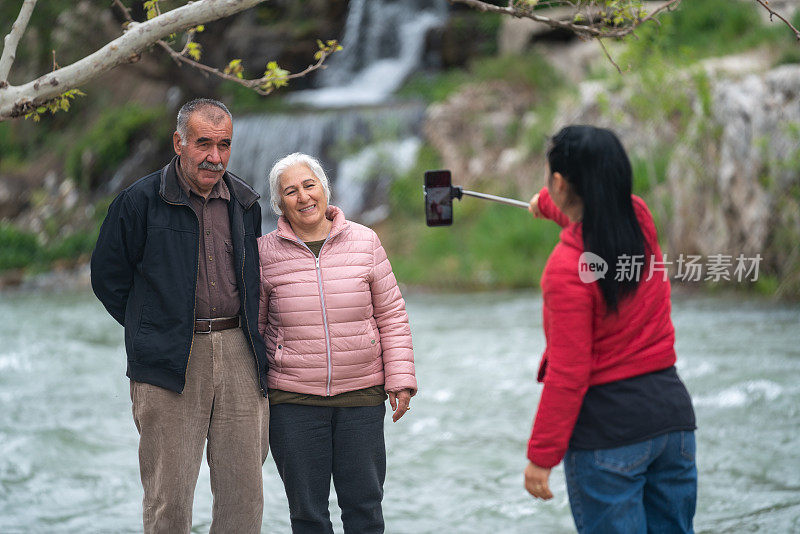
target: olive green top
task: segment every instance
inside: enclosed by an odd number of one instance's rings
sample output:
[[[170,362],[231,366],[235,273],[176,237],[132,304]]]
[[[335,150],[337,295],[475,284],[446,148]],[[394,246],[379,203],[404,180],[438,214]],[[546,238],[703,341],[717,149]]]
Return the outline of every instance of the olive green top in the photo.
[[[376,406],[381,404],[388,398],[383,385],[379,385],[353,391],[347,392],[332,396],[324,396],[305,394],[274,389],[268,389],[268,395],[270,404],[280,404],[287,403],[314,406],[337,407],[349,407]]]
[[[352,407],[375,406],[382,404],[388,397],[383,385],[379,385],[331,396],[321,396],[292,392],[276,389],[268,389],[269,404],[280,404],[287,403],[314,406],[337,407]],[[306,242],[305,243],[317,258],[325,240]]]
[[[315,256],[315,257],[319,257],[320,250],[325,241],[326,240],[320,240],[318,241],[310,241],[305,243]]]

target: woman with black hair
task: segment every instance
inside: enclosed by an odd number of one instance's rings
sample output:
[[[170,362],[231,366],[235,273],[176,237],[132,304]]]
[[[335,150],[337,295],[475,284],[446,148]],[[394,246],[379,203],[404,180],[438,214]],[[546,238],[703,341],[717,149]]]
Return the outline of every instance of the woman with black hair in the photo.
[[[563,459],[570,504],[577,529],[582,533],[691,532],[696,500],[695,419],[690,397],[675,370],[674,330],[670,316],[670,287],[652,216],[643,200],[633,195],[631,164],[619,140],[611,131],[590,126],[568,126],[553,138],[547,156],[546,186],[531,199],[530,210],[535,217],[551,219],[563,227],[559,241],[548,260],[541,279],[546,346],[537,377],[544,385],[529,443],[524,486],[535,498],[552,499],[548,484],[550,470]]]

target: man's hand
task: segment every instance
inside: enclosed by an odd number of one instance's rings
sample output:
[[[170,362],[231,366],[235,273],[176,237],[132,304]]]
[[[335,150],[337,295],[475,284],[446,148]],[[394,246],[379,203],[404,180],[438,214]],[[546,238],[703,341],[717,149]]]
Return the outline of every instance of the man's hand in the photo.
[[[545,500],[552,499],[553,495],[549,488],[549,476],[552,469],[540,467],[530,461],[524,471],[525,483],[525,489],[533,496]]]
[[[399,420],[410,408],[411,389],[405,389],[396,393],[392,392],[388,392],[388,396],[393,412],[392,420],[395,422]]]
[[[539,208],[538,203],[539,197],[539,193],[536,193],[532,198],[528,209],[531,214],[536,218],[544,218]]]

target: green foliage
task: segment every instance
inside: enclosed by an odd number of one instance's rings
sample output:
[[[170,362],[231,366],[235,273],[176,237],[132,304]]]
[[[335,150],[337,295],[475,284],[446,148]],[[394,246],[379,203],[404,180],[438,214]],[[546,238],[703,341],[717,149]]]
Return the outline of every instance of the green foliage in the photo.
[[[130,142],[141,132],[154,128],[158,137],[164,135],[168,126],[163,121],[163,112],[156,108],[145,109],[133,103],[122,107],[109,109],[80,137],[72,142],[65,159],[65,173],[67,177],[74,179],[76,183],[85,188],[92,186],[102,174],[112,169],[130,153]]]
[[[542,56],[534,52],[529,52],[519,55],[507,55],[491,58],[478,58],[471,64],[470,69],[476,81],[483,81],[502,80],[512,84],[540,90],[547,88],[558,78],[552,65]]]
[[[542,153],[544,150],[551,135],[553,135],[552,126],[557,114],[558,107],[554,99],[545,101],[534,107],[534,111],[536,118],[535,122],[528,127],[524,133],[524,144],[531,153]]]
[[[758,6],[753,2],[746,2],[726,0],[703,0],[681,3],[675,11],[659,18],[660,24],[645,24],[637,30],[638,39],[627,39],[626,51],[619,59],[620,65],[630,65],[634,72],[651,62],[654,54],[667,58],[670,63],[688,63],[702,58],[734,53],[766,43],[774,43],[787,38],[787,28],[776,25],[767,27],[762,24]]]
[[[146,0],[143,4],[143,8],[145,9],[147,18],[149,20],[161,14],[159,4],[160,0]]]
[[[399,96],[420,98],[431,103],[444,100],[467,83],[483,83],[501,80],[516,86],[523,90],[532,90],[537,93],[549,93],[551,89],[562,84],[562,80],[550,63],[537,53],[532,51],[519,55],[487,56],[474,59],[467,69],[453,69],[436,74],[420,73],[411,77],[398,92]]]
[[[77,96],[85,96],[85,93],[78,89],[71,89],[47,102],[39,106],[34,110],[24,115],[25,120],[31,118],[34,122],[38,122],[41,120],[41,116],[46,113],[54,114],[60,111],[69,111],[71,105],[71,101]]]
[[[0,171],[10,165],[15,165],[20,163],[24,157],[24,149],[16,131],[13,127],[10,121],[0,122]]]
[[[690,71],[680,72],[659,54],[655,52],[647,66],[643,67],[638,74],[638,82],[640,86],[631,96],[628,103],[630,109],[637,120],[644,122],[653,122],[668,121],[674,123],[680,131],[684,130],[695,115],[694,99],[697,97],[701,113],[706,117],[710,115],[712,101],[711,84],[707,74],[701,67]]]
[[[267,69],[264,73],[265,82],[259,86],[264,91],[270,91],[280,87],[288,85],[287,77],[290,73],[283,69],[282,70],[274,60],[267,63]]]
[[[93,249],[97,239],[99,231],[99,227],[91,232],[77,232],[60,239],[54,240],[50,246],[43,249],[41,254],[43,262],[47,264],[61,260],[72,260],[91,253]]]
[[[793,46],[783,50],[776,61],[775,66],[800,63],[800,47]]]
[[[454,69],[448,71],[437,73],[418,73],[414,75],[398,90],[397,95],[406,98],[420,98],[427,102],[439,102],[444,100],[454,93],[463,85],[470,81],[470,76],[465,70],[459,69]]]
[[[46,271],[56,264],[68,264],[87,260],[93,249],[101,226],[113,197],[99,199],[94,205],[77,207],[70,211],[57,211],[43,220],[43,229],[38,235],[21,229],[7,222],[0,222],[0,272],[11,269],[23,269],[35,272]],[[48,201],[46,195],[34,194],[34,204]],[[76,217],[76,209],[87,218]]]
[[[224,70],[224,73],[235,76],[240,79],[244,78],[243,77],[243,68],[241,59],[232,59],[229,63]]]
[[[0,222],[0,271],[24,267],[33,261],[39,254],[39,246],[36,236],[32,233],[24,232],[9,224],[4,222]]]
[[[633,173],[633,193],[640,196],[646,196],[656,186],[665,183],[668,165],[672,155],[672,147],[666,146],[662,146],[655,149],[646,157],[635,156],[631,158],[632,169]]]
[[[199,61],[201,57],[202,46],[198,43],[193,41],[189,41],[186,46],[186,53],[195,61]]]
[[[318,47],[318,51],[314,55],[314,59],[318,60],[322,58],[324,54],[330,55],[331,54],[338,51],[340,51],[344,48],[335,40],[329,40],[324,43],[320,40],[317,40]]]

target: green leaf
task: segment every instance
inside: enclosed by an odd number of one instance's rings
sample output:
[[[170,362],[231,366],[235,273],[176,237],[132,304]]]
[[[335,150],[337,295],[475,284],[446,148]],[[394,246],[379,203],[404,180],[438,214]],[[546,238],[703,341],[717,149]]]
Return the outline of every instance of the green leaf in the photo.
[[[243,77],[243,68],[241,65],[241,59],[232,59],[223,71],[227,74],[234,75],[241,80]]]
[[[199,61],[201,57],[201,50],[202,48],[200,44],[195,42],[189,42],[187,45],[187,52],[190,57],[196,61]]]

